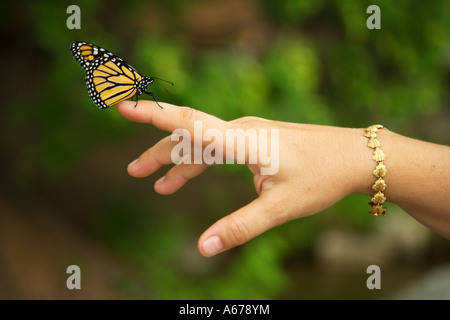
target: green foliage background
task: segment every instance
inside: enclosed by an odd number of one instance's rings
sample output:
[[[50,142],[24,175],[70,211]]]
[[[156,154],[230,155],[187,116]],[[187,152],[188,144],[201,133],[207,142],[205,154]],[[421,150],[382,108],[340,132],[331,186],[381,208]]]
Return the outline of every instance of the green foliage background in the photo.
[[[341,1],[337,0],[293,1],[186,1],[171,1],[77,1],[73,2],[33,1],[19,5],[9,3],[1,13],[2,59],[1,176],[2,192],[25,208],[47,205],[61,219],[74,226],[88,238],[100,243],[138,268],[129,279],[116,279],[112,286],[129,297],[151,299],[267,299],[291,296],[293,274],[286,268],[290,261],[311,264],[310,252],[319,233],[337,224],[367,233],[378,222],[367,216],[367,198],[354,194],[321,214],[289,223],[269,231],[245,245],[211,259],[202,258],[196,251],[196,238],[213,222],[249,202],[255,197],[250,173],[243,166],[212,167],[173,196],[159,196],[152,190],[153,182],[164,173],[140,180],[126,176],[126,164],[167,134],[147,125],[132,123],[121,117],[114,108],[99,111],[90,100],[84,84],[84,73],[68,51],[72,41],[83,40],[105,47],[128,61],[145,75],[159,77],[175,82],[167,94],[160,88],[158,100],[193,107],[227,120],[250,115],[285,121],[357,127],[380,123],[399,133],[439,143],[449,143],[450,1],[435,0],[430,3],[415,1]],[[366,9],[371,3],[381,7],[382,30],[368,30]],[[76,3],[81,9],[81,30],[68,30],[66,7]],[[216,24],[207,19],[211,12],[219,17]]]

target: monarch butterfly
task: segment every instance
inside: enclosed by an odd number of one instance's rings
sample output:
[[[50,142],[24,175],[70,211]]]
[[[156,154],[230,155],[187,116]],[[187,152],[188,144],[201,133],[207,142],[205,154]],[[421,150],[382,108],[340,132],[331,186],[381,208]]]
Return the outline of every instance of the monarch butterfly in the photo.
[[[157,102],[153,93],[146,91],[148,86],[153,83],[155,79],[162,80],[158,78],[142,76],[138,71],[122,59],[103,48],[86,42],[73,42],[70,49],[74,57],[86,72],[86,76],[85,80],[91,100],[100,108],[104,109],[120,102],[136,96],[136,98],[143,93],[150,95]]]

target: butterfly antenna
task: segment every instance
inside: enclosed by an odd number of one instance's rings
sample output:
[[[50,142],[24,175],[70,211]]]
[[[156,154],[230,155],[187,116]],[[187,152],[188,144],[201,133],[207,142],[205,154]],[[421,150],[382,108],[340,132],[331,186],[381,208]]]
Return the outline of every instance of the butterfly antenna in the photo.
[[[174,85],[175,84],[171,82],[157,77],[152,77],[152,79],[161,81],[171,84],[173,87]],[[157,82],[154,83],[157,84],[161,86],[165,89],[166,93],[168,92],[167,88],[165,87],[161,84]]]
[[[155,97],[153,93],[154,92],[149,92],[145,91],[145,93],[151,96],[152,96],[153,100],[156,102],[159,107],[163,108],[158,102]],[[151,79],[156,80],[163,81],[169,83],[173,86],[174,84],[172,82],[156,77],[151,77]],[[156,85],[159,85],[163,87],[165,89],[166,93],[168,92],[167,88],[166,88],[161,84],[155,81],[154,83],[155,85],[156,90],[158,91],[158,86]]]

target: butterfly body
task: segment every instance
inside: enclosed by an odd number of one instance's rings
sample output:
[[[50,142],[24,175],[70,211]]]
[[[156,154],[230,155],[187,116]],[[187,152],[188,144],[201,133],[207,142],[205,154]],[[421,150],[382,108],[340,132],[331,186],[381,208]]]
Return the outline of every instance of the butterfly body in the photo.
[[[122,101],[138,96],[144,93],[151,95],[155,99],[152,92],[147,92],[147,87],[154,82],[154,78],[143,76],[134,68],[122,59],[105,49],[86,42],[73,42],[70,49],[77,62],[82,66],[86,73],[86,83],[89,95],[94,103],[100,108],[107,108]]]

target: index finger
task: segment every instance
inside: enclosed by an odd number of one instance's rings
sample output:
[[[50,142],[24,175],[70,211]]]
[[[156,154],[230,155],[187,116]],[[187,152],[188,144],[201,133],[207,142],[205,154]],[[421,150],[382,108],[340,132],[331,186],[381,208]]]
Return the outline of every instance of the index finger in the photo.
[[[205,130],[212,128],[217,129],[224,133],[226,128],[231,125],[227,122],[216,117],[198,110],[188,107],[182,107],[174,105],[168,103],[158,102],[161,106],[161,108],[155,101],[141,100],[137,103],[130,101],[125,101],[121,102],[117,105],[117,109],[120,114],[131,121],[142,123],[149,123],[160,129],[170,132],[172,132],[180,128],[188,130],[191,135],[194,135],[194,121],[202,121],[202,129]]]

